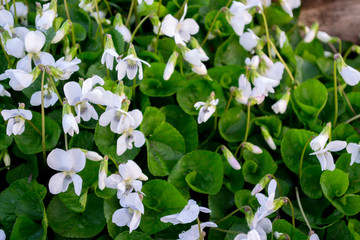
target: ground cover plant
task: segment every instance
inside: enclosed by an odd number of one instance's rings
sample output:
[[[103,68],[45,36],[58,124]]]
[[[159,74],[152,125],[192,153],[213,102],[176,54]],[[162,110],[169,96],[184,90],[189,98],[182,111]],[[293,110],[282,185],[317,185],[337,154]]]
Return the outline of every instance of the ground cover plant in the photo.
[[[183,240],[210,239],[260,240],[269,239],[360,239],[358,214],[360,210],[360,135],[360,97],[359,90],[360,47],[322,32],[317,23],[309,27],[298,22],[301,0],[247,0],[242,1],[220,0],[102,0],[53,0],[46,2],[0,0],[0,111],[0,157],[3,161],[0,170],[2,186],[0,196],[0,239],[111,239],[122,240],[179,239]]]

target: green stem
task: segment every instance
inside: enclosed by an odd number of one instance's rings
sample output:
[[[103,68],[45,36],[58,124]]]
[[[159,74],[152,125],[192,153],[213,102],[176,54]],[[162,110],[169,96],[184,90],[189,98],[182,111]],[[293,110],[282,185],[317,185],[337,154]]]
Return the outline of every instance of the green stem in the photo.
[[[224,221],[236,213],[240,211],[244,208],[248,206],[244,206],[242,207],[241,207],[235,210],[226,216],[216,222],[216,224],[218,224]]]
[[[135,1],[138,1],[136,0],[132,0],[131,3],[131,4],[128,16],[126,22],[125,26],[128,26],[130,20],[134,7]]]
[[[64,136],[65,146],[66,152],[68,149],[68,143],[67,134],[65,131]]]
[[[44,81],[46,69],[44,68],[43,70],[41,82],[41,112],[42,130],[42,144],[43,156],[45,162],[46,160],[46,153],[45,136],[45,117],[44,100]]]
[[[42,135],[41,131],[30,121],[32,120],[27,120],[28,122],[40,136]]]
[[[214,18],[205,37],[201,44],[202,48],[204,46],[214,26],[217,19],[222,11],[223,11],[228,7],[222,7],[217,13]]]
[[[180,72],[182,76],[184,76],[183,67],[183,58],[180,58],[179,60]]]
[[[299,177],[301,177],[302,171],[302,169],[303,161],[306,149],[308,145],[312,139],[313,137],[311,136],[307,141],[305,145],[302,150],[300,161],[299,170]]]
[[[17,12],[15,1],[16,0],[13,0],[14,12],[14,16],[15,24],[17,24],[18,23]]]
[[[2,41],[0,41],[0,44],[3,52],[10,68],[13,68],[11,61],[7,53],[6,52],[5,48]]]
[[[270,59],[271,61],[272,59],[272,57],[270,43],[270,38],[269,33],[268,26],[266,18],[264,11],[261,11],[262,17],[263,17],[264,25],[265,28],[267,41],[268,55]]]
[[[334,60],[334,101],[335,107],[334,112],[335,110],[334,117],[334,121],[333,125],[334,127],[336,126],[338,111],[338,107],[337,90],[337,82],[336,73],[337,75],[336,66],[336,60]]]
[[[206,144],[213,136],[216,131],[217,127],[217,111],[215,111],[215,115],[214,126],[212,131],[205,141],[201,144],[201,146]]]
[[[272,42],[270,38],[269,41],[270,44],[273,48],[276,54],[279,59],[284,65],[287,72],[293,84],[299,85],[298,84],[295,80],[294,77],[291,72],[289,68],[288,67],[288,66],[281,56],[273,42]]]
[[[227,104],[225,109],[224,113],[228,111],[226,110],[228,110],[231,103],[231,99],[232,101],[234,91],[231,91],[231,93]]]
[[[75,32],[74,25],[72,22],[71,27],[71,33],[72,45],[74,46],[76,45]],[[64,0],[64,4],[67,17],[67,18],[70,22],[71,20],[67,4],[67,0]],[[95,1],[96,3],[96,0]]]
[[[158,50],[158,45],[161,29],[161,24],[158,30],[158,33],[157,34],[154,49],[155,47],[154,52],[156,55]]]
[[[51,76],[49,75],[48,81],[49,79],[51,83],[52,84],[56,94],[57,94],[59,101],[63,107],[63,102],[60,95],[54,82]]]
[[[245,134],[243,141],[239,144],[234,155],[234,157],[236,157],[243,143],[247,141],[248,133],[249,133],[250,121],[251,105],[250,101],[247,105],[247,118]]]
[[[162,0],[159,0],[158,3],[157,16],[160,17],[160,12],[161,8]]]
[[[130,42],[131,44],[133,40],[137,31],[138,31],[141,26],[145,21],[146,20],[152,15],[152,14],[153,13],[149,14],[142,19],[136,27],[133,32],[131,38]]]
[[[340,38],[338,39],[339,43],[339,52],[341,55],[342,51],[342,42]]]
[[[95,4],[95,6],[97,14],[97,22],[99,26],[100,30],[101,40],[103,47],[104,45],[104,32],[103,30],[101,21],[100,16],[98,5],[97,0],[94,0]]]
[[[112,11],[111,13],[111,9],[107,0],[104,0],[106,6],[108,10],[111,17],[113,16]]]
[[[135,98],[136,86],[136,76],[133,80],[132,95],[132,100],[134,103]]]
[[[9,0],[5,0],[7,11],[10,11],[10,7],[8,1]]]
[[[105,155],[113,162],[117,169],[120,169],[118,167],[118,163],[109,155]]]
[[[199,240],[203,240],[204,239],[202,235],[201,226],[200,220],[198,216],[197,218],[197,222],[199,233]]]
[[[349,48],[348,48],[343,57],[344,61],[347,59],[348,55],[352,52],[354,45],[353,45]]]
[[[298,188],[296,186],[295,188],[296,196],[299,207],[300,210],[303,217],[305,221],[307,226],[308,226],[310,233],[312,230],[312,229],[307,219],[304,211],[300,200]]]
[[[352,105],[347,96],[339,81],[338,82],[338,86],[344,97],[346,101],[354,115],[357,115],[353,107],[352,106]]]
[[[288,201],[290,205],[292,213],[292,224],[294,228],[295,226],[295,218],[294,209],[293,205],[291,201],[288,197],[285,197]]]
[[[232,233],[236,234],[243,233],[239,231],[226,230],[222,229],[215,227],[217,228],[211,228],[217,231],[228,233]]]
[[[347,124],[355,120],[360,118],[360,114],[357,115],[349,119],[345,122],[343,123]]]

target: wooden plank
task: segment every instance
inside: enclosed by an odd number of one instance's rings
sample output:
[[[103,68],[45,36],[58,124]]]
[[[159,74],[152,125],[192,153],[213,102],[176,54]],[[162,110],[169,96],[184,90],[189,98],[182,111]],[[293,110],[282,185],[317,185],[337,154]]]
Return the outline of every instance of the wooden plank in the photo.
[[[302,7],[299,21],[304,23],[305,25],[310,26],[316,21],[320,24],[320,30],[324,31],[333,36],[337,36],[344,40],[350,41],[360,44],[360,0],[302,0]]]

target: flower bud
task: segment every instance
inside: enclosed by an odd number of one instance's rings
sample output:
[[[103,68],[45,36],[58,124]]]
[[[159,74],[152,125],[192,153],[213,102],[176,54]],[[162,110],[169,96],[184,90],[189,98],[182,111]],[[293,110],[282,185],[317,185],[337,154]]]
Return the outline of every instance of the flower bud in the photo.
[[[103,190],[105,187],[105,180],[107,176],[108,168],[108,158],[106,155],[100,163],[100,165],[98,177],[98,186],[100,190]]]
[[[261,192],[270,181],[272,178],[272,176],[268,174],[266,175],[260,180],[258,184],[256,184],[251,193],[251,195],[255,196],[257,193]]]
[[[225,157],[232,168],[236,170],[240,170],[241,169],[241,165],[239,163],[230,151],[230,150],[223,145],[221,146],[221,150],[222,150]]]
[[[54,67],[50,65],[46,67],[49,69],[49,73],[53,78],[57,79],[61,79],[64,74],[65,74],[61,69]]]
[[[62,25],[58,31],[56,32],[55,36],[52,40],[51,43],[55,44],[56,43],[60,42],[69,32],[70,31],[70,27],[72,23],[70,20],[66,20]]]
[[[3,152],[4,155],[3,156],[4,165],[9,169],[9,167],[11,164],[11,159],[9,154],[8,153],[7,149],[4,149]]]
[[[285,112],[287,108],[288,103],[290,99],[290,90],[283,95],[281,99],[271,106],[271,107],[276,114],[281,114],[285,113]]]
[[[304,38],[304,42],[309,43],[313,41],[316,36],[317,33],[319,28],[319,24],[317,22],[313,24],[310,29],[307,27],[305,27],[305,32],[306,34]]]
[[[360,80],[360,72],[350,66],[347,65],[344,60],[341,56],[340,54],[336,54],[335,53],[334,58],[336,61],[337,68],[345,82],[349,85],[353,86],[358,84]]]
[[[265,127],[261,126],[261,131],[264,138],[268,145],[272,150],[276,150],[276,146],[273,139],[270,134],[268,130]]]
[[[96,152],[92,151],[89,151],[85,150],[85,155],[87,159],[95,161],[99,161],[103,159],[103,157]]]
[[[284,233],[275,232],[274,235],[277,240],[290,240],[290,238],[288,234]]]
[[[169,80],[169,79],[173,73],[174,71],[175,66],[177,61],[177,59],[179,55],[177,52],[174,52],[170,57],[165,68],[163,76],[164,80]]]
[[[319,150],[324,148],[331,134],[331,122],[330,122],[326,124],[326,125],[319,135],[313,139],[310,143],[310,147],[311,147],[313,151],[319,151]]]
[[[255,154],[261,154],[263,152],[261,148],[253,144],[248,142],[244,142],[242,145],[242,147],[248,150],[249,151],[253,152]]]

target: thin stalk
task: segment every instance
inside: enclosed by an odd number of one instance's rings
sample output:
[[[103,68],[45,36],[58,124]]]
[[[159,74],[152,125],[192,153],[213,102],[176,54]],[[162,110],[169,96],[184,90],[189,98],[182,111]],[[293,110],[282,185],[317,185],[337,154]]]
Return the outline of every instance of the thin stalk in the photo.
[[[334,117],[334,121],[333,125],[334,127],[336,126],[338,111],[338,107],[337,90],[337,82],[336,73],[337,75],[336,66],[336,62],[334,59],[334,101],[335,107],[334,112],[335,110]]]
[[[111,9],[107,0],[104,0],[106,6],[108,10],[111,17],[113,16],[112,11],[111,13]]]
[[[227,112],[228,109],[231,103],[231,99],[232,101],[234,91],[231,91],[231,93],[227,104],[225,109],[224,113]]]
[[[68,143],[67,134],[68,133],[64,132],[64,139],[66,152],[68,149]]]
[[[310,232],[312,232],[312,229],[307,219],[304,211],[300,200],[298,188],[296,186],[295,188],[296,196],[299,207],[300,210],[303,217],[305,221],[307,226],[308,226]]]
[[[228,7],[222,7],[217,13],[214,18],[205,37],[201,44],[202,48],[204,46],[214,26],[217,19],[222,11],[223,11]]]
[[[130,42],[131,44],[133,40],[137,31],[138,31],[141,26],[145,21],[146,20],[153,14],[149,14],[143,18],[136,27],[133,32],[131,38]]]
[[[233,233],[238,234],[243,232],[237,231],[228,230],[217,228],[218,227],[214,228],[211,228],[217,231],[228,233]]]
[[[106,71],[107,77],[110,81],[110,73],[108,68],[106,66]]]
[[[183,67],[183,58],[180,58],[179,60],[180,72],[182,76],[184,76]]]
[[[348,98],[347,95],[341,85],[339,81],[338,82],[338,86],[344,97],[351,110],[354,115],[357,115]]]
[[[264,22],[264,26],[265,28],[267,41],[268,55],[270,59],[271,61],[272,59],[272,57],[270,43],[270,39],[268,26],[266,18],[264,11],[261,11],[262,17]]]
[[[17,12],[15,1],[16,0],[13,0],[14,12],[14,16],[15,24],[17,24],[18,23]]]
[[[42,144],[43,156],[45,162],[46,160],[46,153],[45,136],[45,117],[44,100],[44,81],[46,69],[44,68],[43,70],[41,82],[41,112],[42,130]]]
[[[198,216],[197,218],[197,222],[199,233],[199,240],[203,240],[204,239],[202,235],[201,226],[200,220]]]
[[[216,131],[217,127],[217,111],[215,111],[215,115],[214,126],[212,131],[208,137],[206,139],[201,145],[201,146],[207,143],[213,136]]]
[[[118,163],[109,155],[105,155],[113,162],[117,169],[120,169],[118,167]]]
[[[349,48],[348,48],[343,57],[344,61],[345,61],[349,54],[352,52],[354,45],[353,45]]]
[[[132,95],[132,99],[133,97],[132,101],[134,102],[135,98],[136,84],[136,76],[133,80]]]
[[[10,7],[8,1],[9,0],[5,0],[7,11],[10,11]]]
[[[160,12],[161,8],[162,0],[159,0],[158,3],[157,16],[160,16]]]
[[[13,68],[11,61],[7,53],[6,52],[5,48],[1,40],[0,43],[0,44],[3,52],[10,68]]]
[[[102,27],[102,23],[101,23],[99,10],[97,0],[94,0],[95,4],[96,11],[97,13],[97,17],[98,21],[97,22],[99,26],[100,30],[101,40],[103,47],[104,45],[104,32]]]
[[[288,197],[285,197],[288,201],[290,205],[292,212],[292,224],[294,228],[295,226],[295,220],[294,209],[293,205],[291,201]]]
[[[244,207],[239,208],[235,210],[226,216],[216,222],[216,224],[218,224],[224,221],[230,217],[244,208],[248,206],[244,206]]]
[[[41,131],[30,121],[32,120],[27,120],[28,122],[40,136],[42,135]]]
[[[339,45],[339,52],[341,55],[342,51],[342,42],[340,38],[338,39]]]
[[[279,59],[284,65],[287,72],[293,84],[299,85],[298,84],[295,80],[294,77],[291,72],[286,63],[281,56],[273,42],[272,42],[270,38],[269,41],[270,44],[273,48],[276,54]]]
[[[74,46],[76,45],[75,32],[74,28],[74,24],[71,24],[71,33],[72,45]],[[71,20],[67,4],[67,0],[64,0],[64,4],[67,17],[70,22]],[[96,0],[95,1],[96,3]]]
[[[347,124],[355,120],[360,118],[360,114],[357,115],[349,119],[345,122],[343,123]]]
[[[307,141],[302,151],[300,160],[299,171],[299,177],[301,177],[302,172],[302,168],[304,156],[306,149],[308,145],[312,139],[312,135]]]
[[[247,140],[248,135],[249,131],[250,123],[251,103],[248,103],[247,106],[247,118],[245,134],[243,141],[239,144],[235,152],[234,157],[236,157],[242,145],[242,143],[246,142]]]
[[[126,22],[125,26],[128,26],[130,20],[134,7],[135,1],[138,1],[136,0],[132,0],[131,3],[129,12]]]
[[[160,26],[157,33],[155,44],[154,49],[154,53],[157,54],[158,49],[158,45],[161,29],[161,24]]]
[[[59,101],[63,107],[63,102],[60,95],[54,82],[51,76],[49,74],[48,80],[50,80],[51,84],[52,84],[56,94],[57,94]]]

